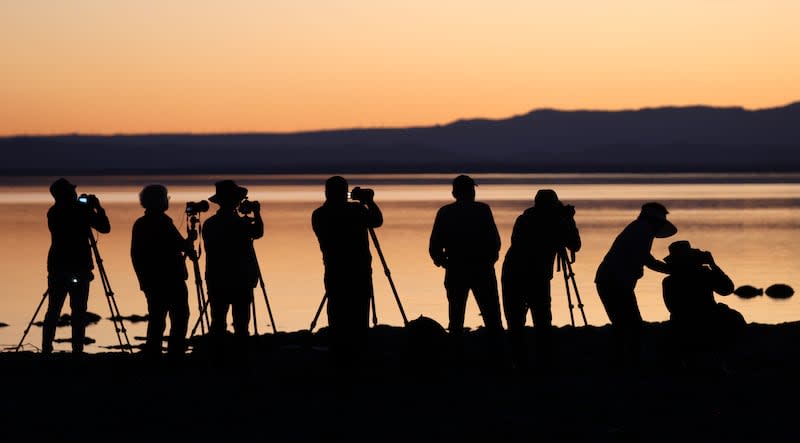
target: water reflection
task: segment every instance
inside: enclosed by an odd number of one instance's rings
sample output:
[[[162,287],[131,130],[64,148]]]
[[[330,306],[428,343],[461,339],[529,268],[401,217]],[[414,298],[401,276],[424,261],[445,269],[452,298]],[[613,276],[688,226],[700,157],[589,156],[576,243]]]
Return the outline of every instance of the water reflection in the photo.
[[[576,205],[576,218],[584,244],[573,267],[590,324],[600,325],[608,323],[592,282],[597,265],[618,231],[635,215],[644,200],[657,200],[667,204],[682,239],[694,240],[715,251],[715,256],[736,283],[766,288],[777,282],[799,287],[796,271],[800,266],[798,228],[800,224],[800,185],[795,177],[756,181],[753,177],[712,182],[705,177],[669,176],[652,184],[628,177],[634,184],[621,183],[626,176],[600,177],[594,176],[490,175],[480,186],[481,199],[491,204],[502,240],[501,255],[505,254],[515,217],[529,205],[537,189],[546,185],[556,190],[563,201]],[[321,254],[310,225],[311,212],[323,201],[323,176],[304,176],[293,182],[290,176],[269,181],[258,177],[236,177],[237,182],[249,187],[251,198],[262,201],[266,234],[256,249],[278,329],[288,331],[308,328],[323,293]],[[351,185],[373,187],[384,214],[385,224],[377,232],[392,275],[409,318],[425,315],[445,325],[448,319],[441,269],[433,266],[427,253],[428,236],[437,208],[449,201],[451,176],[372,176],[351,176]],[[49,239],[45,216],[51,201],[47,188],[50,179],[20,179],[4,186],[0,198],[0,281],[4,283],[0,304],[0,321],[10,325],[0,330],[0,345],[17,343],[46,285],[45,263]],[[89,177],[73,180],[101,198],[111,221],[112,233],[98,236],[100,248],[122,315],[145,315],[147,306],[135,278],[129,255],[131,226],[141,211],[136,200],[143,184],[161,181],[156,177],[128,177],[121,180]],[[800,298],[782,300],[760,297],[749,300],[726,300],[750,322],[777,323],[800,319]],[[218,177],[186,177],[166,182],[172,196],[169,213],[182,233],[186,232],[185,202],[208,198],[214,192],[213,183]],[[637,289],[642,314],[646,321],[667,320],[658,276],[644,276]],[[379,323],[402,325],[387,279],[378,269],[374,276]],[[86,330],[98,343],[86,349],[93,353],[117,342],[111,321],[101,321]],[[553,284],[553,323],[560,326],[570,322],[563,285]],[[99,283],[92,286],[88,309],[107,318],[110,314]],[[464,324],[474,328],[482,323],[473,300],[469,301]],[[257,305],[259,332],[272,330],[263,303]],[[652,250],[656,257],[666,256],[668,241],[656,240]],[[131,336],[144,336],[145,323],[127,323]],[[33,330],[26,342],[39,344],[39,329]],[[191,324],[196,320],[197,306],[190,302]]]

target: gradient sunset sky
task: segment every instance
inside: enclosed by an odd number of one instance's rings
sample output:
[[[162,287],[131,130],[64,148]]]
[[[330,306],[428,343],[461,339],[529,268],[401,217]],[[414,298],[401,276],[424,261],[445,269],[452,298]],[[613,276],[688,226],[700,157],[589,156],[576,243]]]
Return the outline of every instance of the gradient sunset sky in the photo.
[[[565,109],[615,109],[698,104],[760,108],[781,106],[800,99],[800,0],[391,0],[148,0],[126,1],[92,0],[3,0],[0,4],[0,134],[197,132],[201,133],[287,131],[334,128],[430,125],[470,117],[502,118],[543,107]]]

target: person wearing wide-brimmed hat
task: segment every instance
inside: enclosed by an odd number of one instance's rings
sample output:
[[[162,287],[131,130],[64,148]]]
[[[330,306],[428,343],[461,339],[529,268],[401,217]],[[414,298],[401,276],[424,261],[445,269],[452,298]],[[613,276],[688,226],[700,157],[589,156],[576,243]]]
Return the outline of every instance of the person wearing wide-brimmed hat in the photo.
[[[672,243],[669,247],[669,255],[663,259],[670,267],[669,275],[663,279],[662,284],[664,302],[670,314],[670,324],[679,357],[688,369],[710,356],[712,364],[725,371],[724,352],[729,350],[746,324],[744,317],[737,311],[715,300],[714,293],[724,296],[732,294],[734,290],[734,284],[730,277],[719,267],[710,252],[693,248],[689,241],[681,240]]]
[[[666,274],[669,268],[666,263],[657,259],[650,253],[654,239],[670,237],[676,233],[677,229],[667,218],[668,211],[664,205],[656,202],[649,202],[642,205],[639,216],[618,235],[597,269],[595,282],[598,294],[611,323],[615,342],[616,363],[627,366],[634,366],[638,364],[641,349],[640,336],[643,322],[635,294],[636,283],[643,275],[644,267]]]
[[[216,191],[208,200],[219,205],[218,211],[207,219],[201,232],[206,250],[206,265],[205,274],[211,313],[210,333],[216,336],[227,333],[227,318],[229,309],[232,315],[234,334],[238,337],[245,337],[249,336],[250,307],[253,300],[253,291],[258,281],[258,265],[252,240],[262,238],[264,227],[260,212],[260,205],[255,201],[251,202],[253,217],[240,216],[238,209],[241,203],[247,196],[249,190],[238,185],[232,180],[222,180],[215,183]]]
[[[47,211],[48,227],[52,238],[47,260],[48,282],[48,306],[43,325],[42,336],[42,353],[52,353],[56,325],[67,294],[69,294],[72,317],[72,353],[79,354],[83,352],[85,335],[86,315],[90,282],[93,278],[92,270],[94,269],[90,240],[91,228],[101,233],[111,232],[109,220],[99,201],[94,195],[90,195],[83,201],[79,201],[76,190],[76,186],[63,177],[51,183],[50,192],[56,203]]]
[[[562,203],[553,189],[539,189],[534,198],[534,205],[523,212],[516,220],[513,228],[510,246],[505,256],[501,276],[503,307],[508,328],[513,362],[516,367],[523,368],[528,365],[528,352],[524,329],[528,311],[531,311],[535,332],[537,364],[544,367],[549,363],[552,347],[551,281],[556,257],[560,252],[568,250],[574,253],[580,251],[581,239],[574,218],[574,207]]]

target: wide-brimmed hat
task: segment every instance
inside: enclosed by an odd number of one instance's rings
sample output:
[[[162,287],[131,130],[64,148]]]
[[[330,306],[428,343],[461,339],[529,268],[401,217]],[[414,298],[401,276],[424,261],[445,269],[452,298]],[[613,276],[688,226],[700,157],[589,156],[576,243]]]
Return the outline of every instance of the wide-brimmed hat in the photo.
[[[66,193],[70,193],[74,191],[77,186],[73,184],[63,177],[58,179],[51,184],[49,189],[52,196],[56,197],[60,195],[64,195]]]
[[[208,198],[208,200],[214,203],[219,204],[228,202],[233,203],[237,203],[242,200],[247,196],[248,192],[247,188],[239,186],[232,180],[223,180],[215,183],[216,193]]]
[[[642,205],[639,217],[647,219],[662,224],[654,236],[657,238],[666,238],[676,234],[677,232],[677,227],[667,220],[667,216],[668,212],[665,206],[656,202],[649,202]]]
[[[685,240],[678,240],[670,244],[668,248],[669,254],[663,260],[668,264],[681,267],[702,265],[704,260],[704,252],[698,249],[692,247],[689,241]]]

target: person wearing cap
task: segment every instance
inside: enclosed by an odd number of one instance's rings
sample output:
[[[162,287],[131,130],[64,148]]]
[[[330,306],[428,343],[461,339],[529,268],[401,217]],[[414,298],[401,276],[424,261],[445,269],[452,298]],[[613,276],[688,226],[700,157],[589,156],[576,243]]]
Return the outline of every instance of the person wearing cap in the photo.
[[[218,337],[226,333],[228,313],[231,310],[234,335],[240,339],[249,336],[250,307],[253,300],[253,291],[258,282],[259,271],[253,241],[263,236],[264,227],[258,202],[252,201],[252,217],[240,216],[238,209],[241,202],[247,197],[248,189],[238,185],[232,180],[222,180],[215,183],[216,191],[208,200],[220,206],[217,212],[206,220],[202,231],[202,235],[206,251],[206,261],[205,276],[211,313],[210,334]]]
[[[459,175],[452,181],[452,195],[456,201],[441,207],[436,213],[429,241],[429,254],[436,266],[445,268],[445,277],[444,281],[449,307],[449,319],[448,330],[456,352],[460,352],[462,347],[465,310],[469,292],[472,291],[480,311],[485,326],[489,332],[491,353],[500,352],[502,328],[497,280],[494,266],[498,259],[501,241],[490,207],[485,203],[476,201],[475,181],[467,175]]]
[[[616,363],[625,366],[637,366],[640,354],[642,319],[635,293],[636,282],[643,276],[644,267],[662,273],[668,273],[669,267],[666,263],[655,258],[650,252],[655,238],[666,238],[675,234],[678,230],[667,218],[668,211],[661,203],[649,202],[642,205],[639,215],[636,220],[627,225],[617,237],[599,265],[595,277],[597,292],[611,323],[613,331]]]
[[[671,330],[681,362],[690,370],[698,363],[702,363],[705,357],[711,357],[711,362],[725,372],[724,351],[728,351],[744,328],[746,324],[744,317],[737,311],[715,300],[714,293],[724,296],[730,295],[734,290],[734,283],[726,273],[718,266],[711,253],[693,248],[688,240],[680,240],[672,243],[669,247],[669,255],[663,259],[670,266],[669,275],[662,280],[663,298],[670,315]]]
[[[90,282],[94,277],[92,271],[94,267],[91,248],[90,235],[92,228],[103,234],[110,232],[110,221],[95,195],[90,195],[83,201],[79,201],[75,185],[63,177],[51,183],[50,192],[56,202],[47,212],[48,227],[51,235],[51,244],[47,259],[48,283],[48,306],[43,325],[42,336],[42,353],[52,353],[56,326],[64,303],[68,293],[70,298],[72,337],[72,350],[75,355],[83,352],[85,336],[86,316]]]
[[[349,185],[346,179],[340,176],[331,176],[325,183],[325,202],[312,213],[311,224],[319,243],[324,266],[324,284],[327,300],[327,312],[330,335],[330,346],[337,363],[353,362],[366,347],[369,327],[370,300],[373,295],[372,268],[372,258],[369,247],[369,229],[381,227],[383,220],[382,212],[375,202],[373,190],[365,189],[352,195],[361,199],[356,202],[347,201]]]
[[[517,218],[512,233],[511,244],[504,258],[501,279],[503,294],[503,306],[511,343],[512,359],[516,367],[525,368],[528,363],[527,358],[528,354],[524,328],[528,311],[530,310],[535,331],[537,359],[539,364],[546,365],[549,361],[552,348],[551,338],[552,320],[550,287],[556,255],[568,250],[572,253],[579,252],[581,245],[581,239],[574,218],[574,207],[563,204],[553,189],[541,189],[535,195],[534,206],[527,209]]]
[[[133,266],[141,289],[144,293],[147,301],[148,317],[146,340],[143,351],[146,357],[157,357],[161,355],[162,343],[168,314],[170,321],[170,328],[167,353],[172,358],[183,356],[186,349],[186,335],[189,316],[188,293],[186,282],[188,275],[185,262],[186,257],[194,253],[193,242],[195,238],[183,238],[166,212],[169,207],[168,189],[161,184],[152,184],[144,187],[139,194],[140,205],[145,209],[144,215],[136,220],[133,226],[130,252]]]

